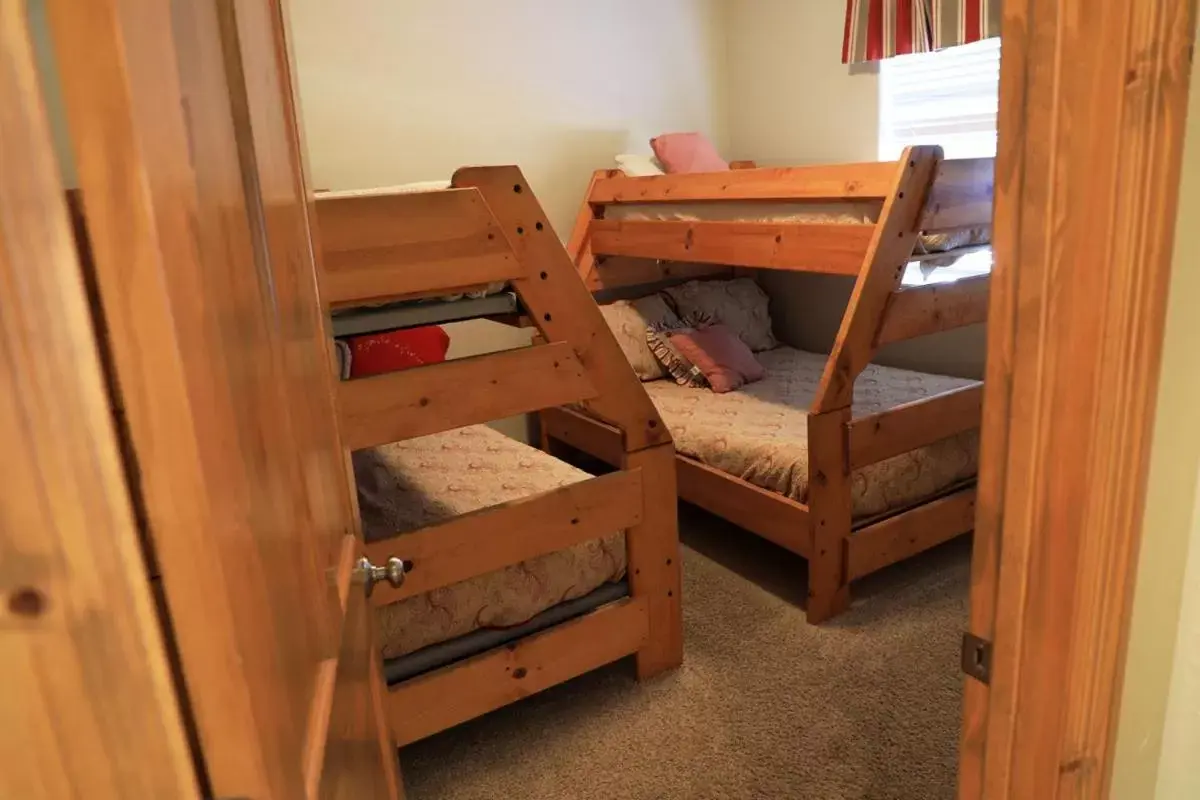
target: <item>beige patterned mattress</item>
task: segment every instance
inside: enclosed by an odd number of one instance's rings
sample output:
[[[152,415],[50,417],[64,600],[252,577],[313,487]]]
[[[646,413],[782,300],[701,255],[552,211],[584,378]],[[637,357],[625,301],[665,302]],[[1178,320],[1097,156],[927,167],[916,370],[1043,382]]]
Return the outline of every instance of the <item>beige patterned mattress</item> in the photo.
[[[588,479],[590,475],[485,426],[474,426],[353,453],[353,462],[366,541],[380,540],[397,531],[414,530],[454,516]],[[600,538],[421,595],[405,599],[377,609],[383,658],[392,658],[481,629],[517,625],[558,603],[585,595],[605,583],[623,578],[627,561],[622,532]],[[404,557],[403,537],[397,539],[396,556]],[[495,531],[495,535],[518,536],[520,531]]]
[[[673,435],[677,451],[756,485],[806,503],[808,483],[807,430],[806,412],[817,390],[826,357],[784,347],[755,354],[766,370],[766,379],[726,394],[679,386],[667,379],[643,383]],[[977,474],[978,431],[969,431],[855,471],[852,476],[853,513],[856,518],[872,516],[908,506]],[[853,413],[860,417],[944,391],[975,384],[969,380],[872,365],[856,380]]]
[[[685,203],[648,203],[614,204],[605,207],[605,219],[640,221],[733,221],[756,222],[873,224],[877,218],[881,204],[877,202],[814,203],[810,202],[704,201]]]

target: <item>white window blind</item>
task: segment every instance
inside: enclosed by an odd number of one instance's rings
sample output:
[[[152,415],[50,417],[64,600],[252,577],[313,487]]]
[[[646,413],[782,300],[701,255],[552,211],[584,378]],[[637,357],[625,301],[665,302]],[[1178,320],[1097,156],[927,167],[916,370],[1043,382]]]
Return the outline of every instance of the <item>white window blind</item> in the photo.
[[[880,68],[880,158],[887,161],[897,158],[904,147],[913,144],[939,144],[948,158],[995,156],[1000,52],[1000,39],[993,38],[935,52],[901,56],[882,61]]]

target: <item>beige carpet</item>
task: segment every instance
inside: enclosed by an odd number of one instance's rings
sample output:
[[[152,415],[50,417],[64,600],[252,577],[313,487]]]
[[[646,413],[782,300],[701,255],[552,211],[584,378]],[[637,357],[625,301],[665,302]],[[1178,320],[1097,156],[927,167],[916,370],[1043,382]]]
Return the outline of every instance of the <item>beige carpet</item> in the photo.
[[[641,685],[633,679],[630,663],[618,663],[405,749],[400,758],[410,800],[524,799],[529,800],[810,798],[821,800],[953,797],[960,701],[959,640],[965,624],[970,542],[966,537],[856,583],[855,605],[846,614],[819,628],[806,625],[801,604],[804,561],[694,509],[685,511],[681,521],[685,544],[685,664],[679,671]]]

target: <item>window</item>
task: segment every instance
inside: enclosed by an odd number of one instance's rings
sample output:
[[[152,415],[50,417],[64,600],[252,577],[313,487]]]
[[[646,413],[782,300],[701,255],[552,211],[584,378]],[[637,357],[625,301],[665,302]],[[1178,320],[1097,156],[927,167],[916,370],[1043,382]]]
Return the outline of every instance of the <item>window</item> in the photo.
[[[880,67],[880,159],[895,160],[906,145],[937,144],[942,146],[948,159],[995,156],[1000,52],[1000,39],[994,38],[934,52],[900,56],[882,61]]]

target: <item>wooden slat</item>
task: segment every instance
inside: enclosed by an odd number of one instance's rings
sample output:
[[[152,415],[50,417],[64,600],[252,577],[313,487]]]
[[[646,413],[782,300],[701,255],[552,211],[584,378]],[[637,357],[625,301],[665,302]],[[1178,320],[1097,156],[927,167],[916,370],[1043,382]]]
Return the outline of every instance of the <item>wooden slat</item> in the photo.
[[[640,177],[628,177],[621,173],[595,181],[588,199],[593,204],[753,200],[844,200],[881,199],[889,193],[895,169],[893,162],[866,162],[861,163],[774,168],[742,169],[719,172]]]
[[[755,161],[751,160],[734,160],[729,162],[729,166],[731,170],[756,169],[757,165]]]
[[[383,583],[376,588],[371,598],[374,605],[381,606],[577,544],[638,525],[643,520],[642,473],[636,469],[602,476],[450,519],[443,523],[367,544],[364,551],[373,564],[383,564],[393,555],[414,564],[399,589]]]
[[[767,490],[684,456],[677,456],[677,471],[680,496],[685,500],[740,526],[790,551],[806,557],[810,554],[809,508],[781,494]]]
[[[419,740],[634,653],[644,645],[648,637],[646,601],[627,599],[601,608],[585,616],[457,664],[405,682],[390,690],[385,701],[398,747]]]
[[[983,396],[983,383],[924,398],[851,421],[849,427],[849,453],[851,470],[886,459],[967,430],[979,427]]]
[[[338,407],[344,445],[352,450],[389,443],[596,397],[596,390],[572,348],[567,343],[556,343],[488,354],[356,380],[341,382],[338,386]]]
[[[552,408],[541,411],[540,420],[543,435],[558,440],[614,466],[618,466],[622,463],[623,453],[620,430],[573,409],[563,408]]]
[[[858,530],[848,540],[848,579],[854,580],[898,562],[973,529],[976,491],[972,486]]]
[[[639,679],[649,678],[680,665],[683,658],[683,638],[681,600],[681,557],[677,516],[677,495],[674,447],[669,443],[627,454],[623,467],[642,473],[644,519],[626,531],[627,571],[632,597],[639,602],[645,602],[648,633],[646,643],[636,655],[636,668]]]
[[[884,313],[883,324],[877,337],[878,346],[965,326],[986,322],[990,275],[976,275],[953,282],[903,289],[893,294]]]
[[[595,260],[594,266],[587,280],[588,289],[594,291],[700,278],[733,277],[733,269],[722,264],[694,264],[621,256],[605,256]]]
[[[315,205],[320,233],[324,273],[321,280],[322,302],[331,307],[429,293],[508,280],[520,276],[520,266],[478,191],[471,189],[451,189],[416,193],[349,197],[318,198]]]
[[[944,160],[938,169],[919,223],[921,230],[928,232],[958,228],[991,225],[992,215],[995,159],[990,158]]]
[[[876,226],[863,224],[698,221],[659,221],[595,220],[591,226],[591,249],[597,255],[613,255],[681,261],[847,275],[858,275]]]
[[[852,499],[849,466],[847,424],[850,418],[850,408],[845,407],[808,417],[809,477],[808,497],[811,517],[812,542],[809,556],[808,598],[806,614],[809,624],[818,624],[847,609],[850,603],[846,542],[851,533],[852,517]]]
[[[591,411],[621,428],[625,449],[631,452],[671,441],[668,430],[607,326],[599,310],[546,217],[545,212],[518,167],[461,168],[454,175],[454,185],[478,187],[502,227],[506,238],[523,265],[525,276],[512,284],[545,340],[570,342],[583,364],[598,394],[585,404]]]
[[[925,198],[933,171],[941,158],[941,149],[933,146],[914,146],[906,149],[901,159],[894,164],[893,184],[882,210],[861,269],[842,320],[830,357],[827,362],[812,409],[815,414],[851,405],[855,379],[875,354],[877,334],[882,325],[882,317],[891,294],[897,290],[917,240],[917,220]]]

